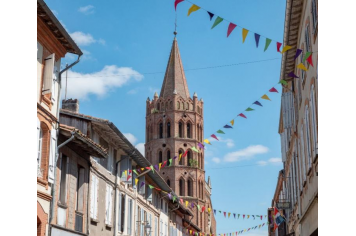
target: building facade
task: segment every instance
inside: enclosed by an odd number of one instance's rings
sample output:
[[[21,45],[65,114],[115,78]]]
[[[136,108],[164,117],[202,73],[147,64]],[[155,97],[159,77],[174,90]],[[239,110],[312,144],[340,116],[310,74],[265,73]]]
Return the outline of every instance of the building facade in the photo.
[[[166,162],[169,166],[161,170],[160,172],[166,182],[179,197],[190,202],[194,202],[203,207],[212,209],[211,194],[211,183],[205,182],[204,157],[204,149],[198,148],[198,152],[194,151],[192,147],[198,147],[198,142],[203,143],[203,132],[204,124],[203,120],[204,108],[204,103],[202,99],[199,100],[196,92],[191,99],[186,79],[176,38],[175,36],[172,46],[160,94],[155,93],[153,100],[147,99],[146,104],[146,133],[145,154],[147,159],[151,162],[155,164]],[[194,205],[191,209],[194,215],[193,220],[189,223],[198,227],[200,232],[215,234],[216,228],[215,220],[213,214],[203,212]]]
[[[64,72],[60,70],[61,59],[69,52],[79,56],[83,54],[59,22],[48,7],[43,0],[38,0],[37,3],[37,94],[37,235],[43,236],[48,235],[49,223],[51,215],[52,199],[52,192],[55,179],[55,163],[57,156],[57,140],[59,131],[58,118],[58,114],[60,94],[60,75]]]
[[[283,90],[279,132],[281,136],[282,158],[284,165],[283,181],[280,188],[276,188],[276,195],[281,197],[274,199],[274,205],[281,201],[290,202],[290,208],[285,210],[287,235],[306,236],[318,234],[318,108],[318,0],[287,0],[286,9],[286,19],[284,35],[284,45],[289,45],[294,47],[282,55],[281,79],[287,80],[288,83]],[[301,55],[295,59],[296,49],[302,49]],[[300,69],[301,62],[307,68],[305,70]],[[292,72],[299,78],[291,78],[290,74]],[[312,61],[306,59],[310,55]]]

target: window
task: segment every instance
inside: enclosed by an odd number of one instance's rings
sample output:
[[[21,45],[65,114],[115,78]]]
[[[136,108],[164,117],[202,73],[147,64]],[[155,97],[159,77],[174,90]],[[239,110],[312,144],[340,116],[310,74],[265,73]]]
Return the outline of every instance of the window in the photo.
[[[43,133],[42,128],[40,126],[40,121],[37,119],[37,152],[37,176],[39,177],[43,177],[43,174],[41,168],[41,161],[42,151]]]
[[[118,208],[118,231],[120,232],[124,232],[125,216],[125,195],[119,193],[118,206],[119,210]],[[129,214],[131,214],[130,211]]]
[[[312,0],[312,12],[313,26],[314,32],[315,32],[318,21],[317,10],[316,0]]]
[[[98,219],[98,190],[99,184],[98,177],[94,175],[91,175],[91,179],[90,200],[91,201],[90,208],[90,217],[93,219]]]
[[[160,123],[159,126],[159,138],[163,138],[163,123]]]
[[[180,102],[178,100],[177,105],[177,110],[181,109],[180,108]]]
[[[106,206],[105,223],[107,225],[111,225],[112,211],[112,195],[113,189],[108,183],[106,186]]]
[[[305,156],[304,139],[304,134],[303,130],[304,128],[302,124],[300,131],[300,154],[301,162],[303,173],[303,181],[305,181],[306,177],[306,173]]]
[[[187,152],[187,156],[188,166],[192,166],[192,154],[190,150]]]
[[[157,103],[157,110],[160,111],[160,103]]]
[[[158,221],[156,216],[155,218],[155,227],[154,236],[158,236],[157,225],[158,227]]]
[[[310,38],[310,33],[309,35],[310,29],[309,25],[308,23],[305,29],[305,37],[306,47],[306,51],[310,52],[311,51]]]
[[[138,193],[143,196],[145,196],[145,189],[144,185],[143,187],[140,187],[140,185],[138,187]],[[143,175],[144,176],[140,176],[139,179],[139,184],[143,183],[141,182],[145,182],[145,176]]]
[[[187,185],[188,189],[188,196],[193,196],[193,183],[191,179],[188,179],[188,187]]]
[[[178,159],[179,157],[179,165],[184,165],[184,158],[180,157],[183,155],[183,151],[181,148],[178,153],[179,155]]]
[[[67,156],[63,155],[62,155],[61,167],[61,171],[60,188],[60,192],[59,199],[62,204],[64,204],[66,203],[67,193],[67,178],[69,159]]]
[[[45,61],[43,76],[43,84],[42,93],[43,95],[48,94],[52,92],[52,85],[54,77],[54,68],[55,58],[55,54],[52,54],[45,58],[44,63]]]
[[[183,136],[183,123],[181,122],[179,122],[179,137],[182,138]]]
[[[187,101],[186,104],[185,110],[189,110],[189,103]]]
[[[127,234],[130,235],[131,235],[132,219],[132,199],[129,198],[128,201],[128,212],[127,227]]]
[[[306,143],[308,159],[308,168],[312,167],[311,166],[311,149],[310,144],[311,140],[310,135],[310,129],[309,112],[308,105],[306,105],[305,110],[305,122],[306,138]]]
[[[169,187],[171,187],[170,184],[170,180],[168,178],[166,182]]]
[[[77,184],[77,197],[76,210],[82,213],[83,213],[84,205],[84,181],[85,171],[83,167],[82,166],[78,166]]]
[[[196,129],[196,139],[199,140],[200,140],[199,133],[200,135],[199,128],[199,124],[197,124]]]
[[[167,152],[167,163],[168,161],[167,165],[168,165],[171,158],[171,154],[169,149]]]
[[[169,105],[169,109],[172,110],[173,108],[173,102],[171,100],[169,104],[171,105]]]
[[[170,138],[171,136],[171,125],[169,121],[167,124],[167,138]]]
[[[179,181],[179,195],[181,196],[185,196],[184,189],[184,182],[185,182],[183,178],[180,178]]]
[[[191,138],[191,124],[189,123],[187,123],[187,138]]]
[[[163,112],[165,109],[165,105],[163,101],[161,104],[161,108]]]
[[[316,113],[317,109],[315,99],[314,85],[313,84],[311,88],[310,99],[310,107],[312,118],[311,116],[312,122],[312,127],[313,145],[313,152],[314,156],[318,153],[317,138],[317,128]]]
[[[159,163],[162,163],[163,161],[162,155],[162,151],[159,151]]]

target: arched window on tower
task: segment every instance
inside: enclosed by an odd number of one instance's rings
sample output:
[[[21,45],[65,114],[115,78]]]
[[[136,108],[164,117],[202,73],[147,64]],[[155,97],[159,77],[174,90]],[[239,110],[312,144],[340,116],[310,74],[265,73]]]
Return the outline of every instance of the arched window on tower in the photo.
[[[160,103],[157,102],[157,110],[160,111]]]
[[[191,138],[191,125],[188,121],[187,126],[187,138]]]
[[[177,101],[177,110],[181,109],[180,108],[180,103],[181,102]]]
[[[180,178],[179,181],[179,195],[181,196],[185,196],[185,190],[184,192],[185,188],[184,184],[185,182],[183,178]]]
[[[185,110],[189,110],[189,103],[187,101],[186,104]]]
[[[168,110],[168,102],[166,102],[165,105],[166,110]]]
[[[169,149],[167,152],[167,167],[169,165],[169,161],[171,158],[171,153]]]
[[[159,151],[159,163],[162,163],[163,161],[162,155],[162,151]]]
[[[169,187],[171,187],[170,182],[170,180],[168,178],[166,182]]]
[[[161,108],[163,112],[165,110],[165,106],[163,101],[161,104]]]
[[[196,139],[199,140],[200,140],[199,135],[199,124],[197,124],[196,129]]]
[[[193,161],[192,157],[192,153],[190,149],[187,153],[187,156],[188,166],[192,166],[192,159]]]
[[[184,158],[183,158],[180,156],[184,154],[182,153],[184,153],[182,149],[179,150],[179,154],[178,158],[180,158],[179,163],[179,165],[184,165]]]
[[[169,121],[167,124],[167,138],[170,138],[171,136],[171,124]]]
[[[170,103],[169,108],[171,110],[173,110],[173,102],[171,100],[170,102],[169,105]]]
[[[149,125],[146,129],[146,142],[149,142]]]
[[[198,153],[198,167],[201,168],[201,162],[200,157],[200,153]]]
[[[179,134],[178,134],[181,139],[183,136],[183,123],[181,122],[179,122]]]
[[[201,152],[200,156],[200,160],[201,164],[200,165],[201,167],[199,168],[204,169],[204,164],[203,155]]]
[[[193,181],[189,178],[187,183],[188,191],[188,196],[193,196]]]
[[[159,138],[163,138],[163,124],[162,121],[159,125]]]

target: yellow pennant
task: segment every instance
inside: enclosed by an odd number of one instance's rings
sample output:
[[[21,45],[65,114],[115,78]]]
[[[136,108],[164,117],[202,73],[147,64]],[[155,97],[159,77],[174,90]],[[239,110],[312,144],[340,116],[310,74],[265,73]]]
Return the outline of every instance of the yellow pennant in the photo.
[[[284,46],[281,52],[281,54],[282,54],[292,48],[292,47],[287,45],[285,46]]]
[[[246,232],[246,229],[243,231]]]
[[[182,154],[183,153],[179,154],[179,162],[181,160]]]
[[[125,170],[125,176],[127,176],[127,170]]]
[[[138,178],[135,178],[135,183],[136,187],[139,180]]]
[[[192,234],[192,230],[188,231],[191,233],[189,234]]]
[[[211,211],[211,208],[208,208],[208,213],[212,212]]]
[[[145,168],[141,168],[141,171],[145,170],[143,169]]]
[[[161,168],[162,163],[159,163],[159,171]]]
[[[305,71],[309,70],[301,63],[299,64],[298,64],[297,68],[301,69]]]
[[[249,31],[250,30],[248,30],[244,28],[242,29],[243,43],[244,43],[246,37]]]
[[[208,139],[205,139],[204,142],[211,145],[211,144]]]
[[[233,127],[234,124],[234,120],[231,120],[230,122]]]
[[[189,8],[188,12],[188,16],[193,12],[199,10],[200,8],[200,7],[194,4]]]
[[[188,207],[188,201],[185,202],[186,207]]]
[[[266,100],[270,100],[271,102],[271,100],[265,93],[261,98]]]
[[[231,213],[229,211],[228,215],[228,219],[230,217]]]

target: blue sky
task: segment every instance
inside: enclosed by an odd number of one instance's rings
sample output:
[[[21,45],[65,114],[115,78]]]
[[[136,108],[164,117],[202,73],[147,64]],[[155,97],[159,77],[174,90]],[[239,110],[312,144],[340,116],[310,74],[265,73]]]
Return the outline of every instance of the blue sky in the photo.
[[[68,73],[68,97],[80,98],[80,112],[86,114],[111,120],[139,148],[143,146],[145,135],[145,106],[147,97],[152,98],[155,91],[160,92],[173,38],[175,14],[173,0],[120,1],[56,0],[45,1],[84,52],[83,60]],[[177,38],[191,96],[196,92],[199,98],[203,98],[205,111],[204,118],[205,138],[215,132],[241,112],[278,82],[282,54],[277,53],[275,42],[272,42],[268,50],[263,52],[265,38],[261,37],[260,46],[256,49],[253,33],[249,33],[244,44],[242,42],[241,29],[236,27],[228,39],[226,35],[228,24],[226,20],[211,30],[212,23],[206,11],[200,10],[187,17],[187,12],[191,4],[184,1],[177,6],[178,32]],[[271,101],[263,101],[263,107],[256,107],[255,111],[247,113],[248,119],[236,118],[234,129],[221,136],[222,141],[212,143],[205,152],[206,176],[211,176],[213,191],[213,205],[215,209],[235,213],[255,215],[266,215],[275,189],[278,173],[282,166],[281,162],[277,162],[281,156],[278,128],[280,109],[280,94],[270,94]],[[243,27],[281,42],[283,37],[285,2],[280,0],[276,1],[256,0],[221,0],[193,0],[196,4]],[[241,220],[225,219],[222,214],[216,214],[217,233],[227,233],[245,229],[260,224],[267,220]],[[191,69],[255,61],[265,61],[235,66],[196,70]],[[252,236],[267,235],[266,227],[243,234]],[[71,62],[76,58],[69,54],[63,62]],[[281,90],[279,85],[276,90]]]

